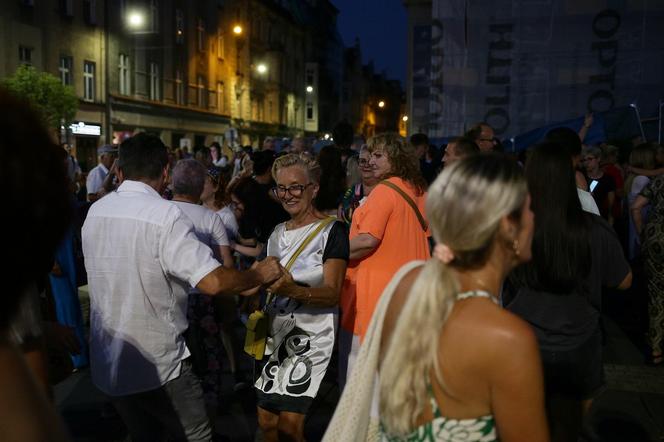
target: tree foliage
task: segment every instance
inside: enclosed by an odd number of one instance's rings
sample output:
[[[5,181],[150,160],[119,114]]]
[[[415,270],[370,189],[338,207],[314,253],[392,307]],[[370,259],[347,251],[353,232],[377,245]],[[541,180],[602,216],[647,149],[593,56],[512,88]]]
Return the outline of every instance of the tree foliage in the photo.
[[[32,66],[21,65],[14,74],[3,81],[3,86],[16,95],[29,101],[41,114],[46,124],[51,128],[59,129],[62,119],[67,124],[74,119],[78,106],[78,99],[72,86],[63,85],[59,78],[46,72],[39,71]]]

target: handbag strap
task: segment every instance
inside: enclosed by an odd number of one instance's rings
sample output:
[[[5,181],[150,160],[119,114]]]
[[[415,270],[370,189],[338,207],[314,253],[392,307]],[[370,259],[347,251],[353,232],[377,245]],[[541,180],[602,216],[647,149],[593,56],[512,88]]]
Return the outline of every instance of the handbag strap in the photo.
[[[336,220],[336,217],[327,217],[319,222],[318,226],[305,238],[298,248],[291,257],[285,266],[286,270],[290,271],[296,260],[306,247],[325,227],[331,223]]]
[[[312,231],[307,236],[302,242],[288,261],[286,265],[284,266],[286,270],[290,271],[296,260],[299,256],[314,238],[328,225],[336,220],[336,217],[331,216],[324,219],[320,221],[316,228]],[[272,297],[272,293],[269,293],[265,304],[267,307]]]
[[[401,195],[406,202],[408,203],[415,213],[418,219],[423,230],[426,232],[428,228],[428,225],[417,206],[410,196],[406,193],[397,185],[387,180],[384,180],[379,183],[387,186],[391,188]]]

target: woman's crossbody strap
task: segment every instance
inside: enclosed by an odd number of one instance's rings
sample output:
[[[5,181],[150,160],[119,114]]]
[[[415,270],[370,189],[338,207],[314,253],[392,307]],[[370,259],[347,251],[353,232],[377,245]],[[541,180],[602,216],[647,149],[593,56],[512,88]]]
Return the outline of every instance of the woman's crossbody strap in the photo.
[[[318,225],[303,241],[298,248],[291,257],[287,263],[285,267],[286,270],[290,271],[296,260],[310,242],[328,225],[337,219],[334,217],[329,217],[322,220]]]
[[[409,195],[403,191],[400,187],[393,183],[386,180],[384,180],[379,183],[387,186],[391,188],[400,194],[403,198],[410,206],[413,210],[417,216],[423,230],[426,232],[428,228],[428,224],[422,215],[419,209],[415,203]]]
[[[334,216],[323,219],[317,226],[303,241],[291,257],[285,266],[286,271],[290,271],[296,260],[310,242],[328,225],[336,220]],[[269,304],[272,297],[272,293],[269,293],[265,305],[266,308]]]

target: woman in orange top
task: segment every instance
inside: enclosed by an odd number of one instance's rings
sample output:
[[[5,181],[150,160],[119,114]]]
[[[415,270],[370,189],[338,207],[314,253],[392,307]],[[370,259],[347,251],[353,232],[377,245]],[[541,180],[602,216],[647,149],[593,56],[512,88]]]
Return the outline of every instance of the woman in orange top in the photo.
[[[353,215],[350,233],[350,254],[351,262],[348,267],[356,267],[354,340],[350,355],[355,352],[366,331],[375,307],[382,292],[398,269],[409,261],[429,259],[430,255],[428,239],[429,233],[424,211],[426,196],[426,183],[421,175],[414,149],[407,141],[396,134],[387,133],[374,136],[368,143],[368,149],[371,154],[370,163],[381,183],[374,188],[364,204],[357,209]],[[340,349],[340,359],[345,359],[344,349]],[[353,290],[352,285],[346,285],[344,289]],[[353,369],[349,363],[348,373]]]

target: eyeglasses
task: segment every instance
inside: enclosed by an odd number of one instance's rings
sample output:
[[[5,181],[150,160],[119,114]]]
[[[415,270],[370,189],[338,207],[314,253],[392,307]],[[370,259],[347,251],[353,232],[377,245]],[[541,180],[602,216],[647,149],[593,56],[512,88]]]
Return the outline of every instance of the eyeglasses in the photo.
[[[369,159],[365,158],[359,158],[358,161],[359,166],[364,167],[365,167],[369,165]]]
[[[305,185],[296,184],[287,187],[283,186],[278,186],[271,188],[276,197],[281,198],[285,197],[287,193],[294,197],[298,197],[302,195],[303,191],[314,183],[309,183]]]
[[[478,141],[483,142],[489,142],[493,143],[496,141],[492,138],[490,139],[488,138],[479,138]]]

